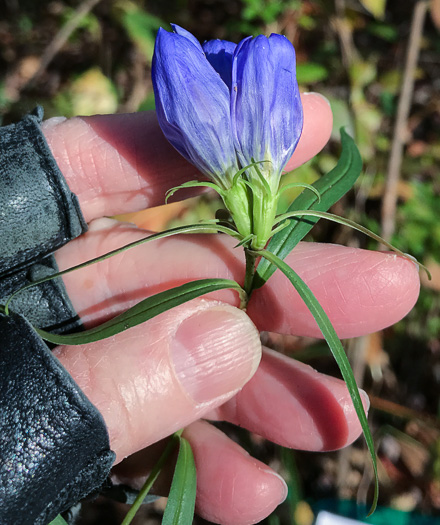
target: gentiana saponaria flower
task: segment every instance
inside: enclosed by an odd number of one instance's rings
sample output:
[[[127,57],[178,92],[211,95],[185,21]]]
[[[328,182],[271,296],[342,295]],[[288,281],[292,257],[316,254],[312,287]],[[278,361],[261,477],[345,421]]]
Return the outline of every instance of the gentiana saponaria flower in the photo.
[[[152,77],[156,100],[156,109],[159,123],[166,137],[179,152],[202,172],[224,189],[228,189],[236,172],[239,170],[233,140],[230,116],[230,91],[218,74],[209,64],[201,46],[189,32],[175,26],[176,33],[170,33],[162,29],[158,32],[153,60]]]
[[[296,147],[302,131],[303,113],[296,77],[295,52],[291,43],[282,35],[247,37],[237,45],[229,41],[213,40],[200,44],[191,33],[173,24],[173,33],[160,29],[157,36],[153,60],[152,77],[159,123],[166,137],[177,150],[216,185],[242,237],[251,239],[251,247],[258,249],[264,247],[269,237],[275,218],[281,173]],[[235,174],[246,167],[240,175]]]

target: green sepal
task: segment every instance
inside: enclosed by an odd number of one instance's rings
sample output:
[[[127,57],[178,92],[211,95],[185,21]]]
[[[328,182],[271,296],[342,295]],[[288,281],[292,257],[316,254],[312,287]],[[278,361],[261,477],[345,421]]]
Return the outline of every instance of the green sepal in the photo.
[[[191,447],[188,441],[184,438],[180,436],[180,443],[179,452],[165,510],[162,521],[162,525],[187,525],[193,522],[196,495],[197,479],[195,462]]]
[[[168,203],[168,199],[179,190],[187,188],[202,187],[207,187],[212,189],[222,196],[224,191],[218,184],[209,182],[191,181],[182,184],[178,186],[172,188],[166,192],[165,203]]]
[[[267,180],[262,173],[257,163],[256,162],[254,168],[259,178],[259,180],[263,187],[266,193],[270,196],[272,195],[272,190]],[[272,162],[270,161],[259,161],[262,162]],[[254,162],[254,159],[250,159],[253,160]]]
[[[288,220],[284,220],[286,221],[279,223],[278,221],[274,224],[278,224],[278,226],[275,226],[272,230],[271,234],[274,235],[275,235],[280,231],[289,226],[289,222]]]
[[[312,185],[306,183],[298,182],[294,182],[285,185],[280,188],[277,195],[278,199],[286,190],[293,188],[301,187],[305,189],[309,189],[311,191],[316,195],[318,199],[318,204],[321,200],[321,196],[318,190]]]
[[[238,176],[234,177],[234,182],[230,188],[223,193],[222,198],[226,208],[230,213],[235,226],[239,234],[239,240],[240,240],[252,233],[252,219],[251,215],[252,205],[252,199],[248,182],[245,178]]]
[[[264,160],[260,161],[254,161],[249,164],[235,173],[235,174],[232,181],[232,186],[237,183],[238,178],[242,175],[250,168],[255,167],[262,163],[267,162],[271,162],[268,160]]]
[[[316,321],[330,349],[339,368],[348,390],[361,425],[367,446],[371,457],[375,481],[375,486],[373,502],[368,516],[372,514],[376,508],[378,499],[379,486],[376,453],[373,440],[357,385],[349,362],[342,345],[333,326],[324,310],[310,289],[294,270],[278,257],[267,250],[262,250],[254,253],[265,258],[269,263],[283,272],[290,281],[306,305]]]
[[[54,344],[79,345],[99,341],[117,334],[146,321],[166,311],[202,295],[222,289],[232,289],[239,292],[241,304],[246,301],[245,293],[239,284],[234,281],[226,279],[205,279],[190,282],[174,288],[154,295],[141,301],[126,311],[112,319],[94,328],[78,333],[64,335],[54,334],[35,328],[40,337]]]
[[[357,147],[352,138],[341,128],[341,138],[342,150],[340,158],[335,168],[315,182],[313,186],[319,193],[321,197],[320,202],[315,194],[308,192],[302,192],[289,207],[287,211],[292,212],[299,210],[311,210],[326,211],[342,197],[354,184],[362,171],[362,160]],[[319,219],[311,217],[307,220],[295,221],[272,237],[268,244],[267,249],[283,260],[307,234]],[[262,259],[259,264],[253,282],[252,289],[261,287],[272,275],[276,269],[267,260]]]

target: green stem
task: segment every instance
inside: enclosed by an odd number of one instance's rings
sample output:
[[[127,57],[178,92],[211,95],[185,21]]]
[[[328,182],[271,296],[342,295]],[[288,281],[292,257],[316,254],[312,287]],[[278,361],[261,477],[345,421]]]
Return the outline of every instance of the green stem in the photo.
[[[173,435],[155,466],[153,468],[151,472],[127,514],[126,515],[121,525],[128,525],[130,524],[141,505],[160,473],[166,462],[179,442],[182,431],[182,429]]]
[[[247,295],[247,300],[248,301],[252,292],[252,286],[253,280],[256,270],[256,261],[257,257],[256,253],[245,248],[246,265],[246,269],[244,285],[244,289]],[[247,306],[247,302],[246,303],[245,307]]]

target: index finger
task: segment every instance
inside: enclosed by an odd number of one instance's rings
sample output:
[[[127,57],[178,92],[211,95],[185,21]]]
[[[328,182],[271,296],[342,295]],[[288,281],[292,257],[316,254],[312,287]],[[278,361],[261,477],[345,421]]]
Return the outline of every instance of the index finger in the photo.
[[[168,142],[160,129],[154,112],[141,112],[132,114],[100,115],[89,117],[76,117],[71,119],[53,118],[43,123],[43,131],[53,154],[71,190],[78,196],[82,211],[87,222],[100,217],[132,212],[159,205],[164,204],[166,191],[187,181],[200,178],[200,173],[179,154]],[[302,98],[304,114],[304,126],[301,138],[287,169],[293,169],[312,157],[322,149],[330,137],[332,125],[332,114],[327,99],[317,94],[304,94]],[[188,192],[181,192],[178,196],[182,198],[189,196]]]

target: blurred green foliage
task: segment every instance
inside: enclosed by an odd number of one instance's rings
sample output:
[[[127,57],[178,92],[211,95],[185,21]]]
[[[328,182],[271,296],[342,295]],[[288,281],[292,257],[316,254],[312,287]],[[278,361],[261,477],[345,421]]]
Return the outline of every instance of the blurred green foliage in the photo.
[[[403,203],[399,209],[399,231],[395,241],[401,245],[404,250],[422,261],[429,254],[438,262],[440,262],[440,216],[440,199],[438,193],[431,181],[415,181],[411,183],[412,196],[407,201]]]
[[[115,9],[121,12],[117,16],[126,31],[129,39],[137,45],[142,52],[148,64],[151,65],[151,59],[153,54],[155,37],[159,27],[163,27],[169,30],[171,29],[164,21],[146,11],[140,6],[133,2],[125,0],[121,0],[115,4]]]

